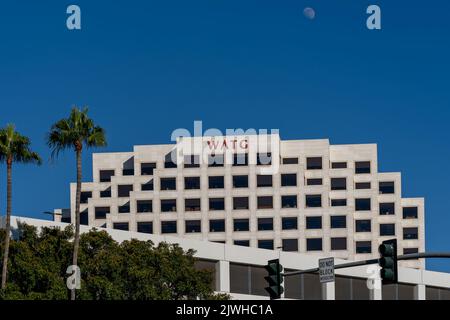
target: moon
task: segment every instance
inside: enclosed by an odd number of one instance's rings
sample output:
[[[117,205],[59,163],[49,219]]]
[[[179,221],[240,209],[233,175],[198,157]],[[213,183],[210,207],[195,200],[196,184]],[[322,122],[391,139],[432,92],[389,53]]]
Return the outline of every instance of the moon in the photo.
[[[309,7],[308,7],[303,10],[303,15],[307,18],[311,20],[313,20],[314,19],[316,14],[314,9]]]

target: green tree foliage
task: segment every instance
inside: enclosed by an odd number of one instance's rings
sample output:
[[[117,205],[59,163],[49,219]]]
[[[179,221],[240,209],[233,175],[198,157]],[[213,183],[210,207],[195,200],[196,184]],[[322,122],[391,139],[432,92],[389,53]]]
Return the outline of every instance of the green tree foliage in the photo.
[[[195,269],[195,259],[193,250],[186,251],[177,245],[162,243],[156,246],[150,241],[131,240],[118,243],[105,231],[92,230],[80,236],[79,266],[82,274],[82,286],[77,294],[81,300],[150,300],[211,299],[229,299],[228,295],[214,293],[212,286],[212,271]],[[73,227],[69,226],[62,230],[56,227],[42,228],[39,232],[35,227],[24,224],[20,224],[17,230],[13,230],[14,238],[10,244],[9,279],[6,289],[0,293],[0,299],[22,299],[65,300],[69,298],[70,294],[66,286],[66,268],[70,264],[73,246],[72,241],[74,234]],[[4,239],[5,231],[0,229],[0,240]]]

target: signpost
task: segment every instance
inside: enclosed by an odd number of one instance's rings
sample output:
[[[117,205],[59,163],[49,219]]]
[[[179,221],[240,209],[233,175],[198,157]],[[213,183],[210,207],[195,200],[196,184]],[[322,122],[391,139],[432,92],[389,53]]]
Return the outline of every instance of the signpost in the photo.
[[[323,283],[334,282],[335,280],[334,267],[334,258],[327,258],[323,259],[319,259],[319,272],[320,282]]]

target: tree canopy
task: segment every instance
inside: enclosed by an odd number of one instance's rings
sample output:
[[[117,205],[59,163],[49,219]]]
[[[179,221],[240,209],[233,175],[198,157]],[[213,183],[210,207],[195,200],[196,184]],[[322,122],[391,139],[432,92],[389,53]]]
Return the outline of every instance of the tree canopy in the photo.
[[[82,283],[78,295],[81,300],[169,300],[192,299],[229,299],[228,295],[215,294],[211,285],[213,277],[211,270],[200,270],[195,265],[194,250],[185,251],[176,244],[160,243],[157,247],[150,241],[131,240],[118,243],[105,231],[92,230],[81,235],[79,265],[82,275]],[[66,285],[66,268],[71,262],[73,230],[72,225],[62,229],[55,227],[42,227],[39,232],[36,227],[24,224],[20,224],[11,243],[9,265],[9,279],[6,289],[0,293],[0,299],[23,299],[66,300],[70,296]],[[5,237],[4,230],[0,230],[0,241]]]

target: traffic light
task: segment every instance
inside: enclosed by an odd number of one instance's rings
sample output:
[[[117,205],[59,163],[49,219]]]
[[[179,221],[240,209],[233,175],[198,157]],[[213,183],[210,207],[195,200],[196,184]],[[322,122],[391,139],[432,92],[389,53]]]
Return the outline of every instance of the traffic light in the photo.
[[[379,247],[379,251],[380,255],[379,264],[381,268],[380,273],[381,278],[384,285],[389,284],[393,284],[398,282],[398,276],[397,253],[397,239],[389,240],[383,242]]]
[[[280,299],[284,291],[284,289],[282,285],[283,281],[283,277],[281,274],[283,268],[278,259],[267,261],[269,262],[265,267],[269,274],[265,278],[268,283],[268,287],[264,289],[269,293],[271,300]]]

